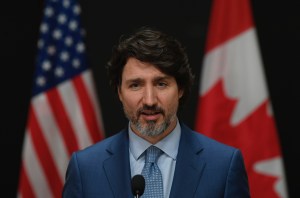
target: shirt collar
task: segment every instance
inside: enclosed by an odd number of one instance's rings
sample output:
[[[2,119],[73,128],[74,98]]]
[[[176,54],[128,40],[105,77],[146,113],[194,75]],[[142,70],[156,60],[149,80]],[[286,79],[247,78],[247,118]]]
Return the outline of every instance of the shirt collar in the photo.
[[[177,156],[180,138],[181,132],[181,128],[178,119],[175,127],[171,133],[160,141],[155,144],[155,146],[159,148],[167,155],[175,160]],[[128,126],[129,136],[129,147],[130,151],[135,159],[137,161],[140,157],[148,147],[152,145],[152,144],[135,134],[132,130],[129,122]]]

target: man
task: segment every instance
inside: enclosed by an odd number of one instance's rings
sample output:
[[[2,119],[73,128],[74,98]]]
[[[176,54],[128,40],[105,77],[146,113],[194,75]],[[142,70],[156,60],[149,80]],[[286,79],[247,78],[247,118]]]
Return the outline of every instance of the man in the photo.
[[[181,44],[174,38],[157,30],[147,27],[143,27],[127,37],[121,37],[119,43],[114,47],[112,57],[108,64],[108,71],[111,85],[116,91],[123,106],[125,114],[129,121],[128,128],[111,137],[72,155],[66,175],[66,181],[63,192],[63,197],[103,197],[107,198],[114,197],[133,197],[131,190],[131,178],[140,173],[145,177],[146,183],[145,191],[142,197],[166,197],[190,198],[194,197],[209,198],[243,198],[250,197],[247,177],[241,152],[237,149],[220,143],[191,130],[177,118],[177,111],[187,98],[194,78],[191,72],[187,56]],[[148,161],[152,153],[160,153],[148,166]],[[151,172],[156,172],[152,176]]]

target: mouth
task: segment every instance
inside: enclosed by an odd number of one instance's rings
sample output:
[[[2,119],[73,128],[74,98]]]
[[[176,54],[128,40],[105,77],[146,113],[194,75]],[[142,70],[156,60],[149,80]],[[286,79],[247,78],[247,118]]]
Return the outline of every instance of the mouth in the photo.
[[[163,116],[163,111],[160,109],[154,109],[156,110],[150,109],[141,109],[143,110],[139,111],[139,115],[144,119],[148,121],[151,121],[159,119],[162,114]]]

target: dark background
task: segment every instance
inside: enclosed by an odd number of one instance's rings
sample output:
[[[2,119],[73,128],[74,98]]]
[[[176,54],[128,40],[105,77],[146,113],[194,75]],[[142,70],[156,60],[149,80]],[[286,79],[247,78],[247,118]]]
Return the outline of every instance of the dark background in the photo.
[[[116,96],[109,86],[104,66],[109,57],[112,45],[116,42],[120,34],[129,32],[134,28],[144,25],[152,25],[174,35],[186,46],[193,70],[196,75],[196,82],[192,89],[191,97],[180,116],[189,126],[194,127],[196,101],[198,94],[198,85],[201,69],[211,2],[210,0],[161,1],[126,1],[114,2],[81,0],[83,25],[87,32],[87,48],[89,63],[94,73],[99,101],[102,109],[105,131],[108,137],[125,126],[126,122]],[[22,146],[30,98],[32,80],[35,64],[36,46],[42,14],[43,0],[30,0],[28,1],[20,1],[2,2],[0,6],[0,25],[1,83],[1,103],[0,146],[1,158],[0,197],[15,197],[18,181]],[[300,52],[299,48],[300,44],[300,2],[294,1],[269,1],[253,0],[251,3],[267,80],[282,148],[290,197],[295,198],[300,197],[299,187],[300,169],[300,164],[299,160],[300,152],[298,140],[300,103],[299,90],[299,76],[298,72]]]

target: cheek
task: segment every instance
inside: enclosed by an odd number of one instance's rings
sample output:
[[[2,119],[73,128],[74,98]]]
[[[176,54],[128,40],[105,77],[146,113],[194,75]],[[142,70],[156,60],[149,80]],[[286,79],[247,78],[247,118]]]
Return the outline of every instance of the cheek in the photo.
[[[134,110],[138,108],[138,100],[136,96],[132,94],[131,95],[127,94],[129,95],[124,94],[123,96],[122,94],[122,101],[121,101],[123,105],[127,110],[132,111],[136,111]]]
[[[179,98],[178,94],[166,94],[166,96],[165,94],[163,98],[162,96],[162,104],[165,108],[172,109],[177,108],[177,107],[179,103]]]

